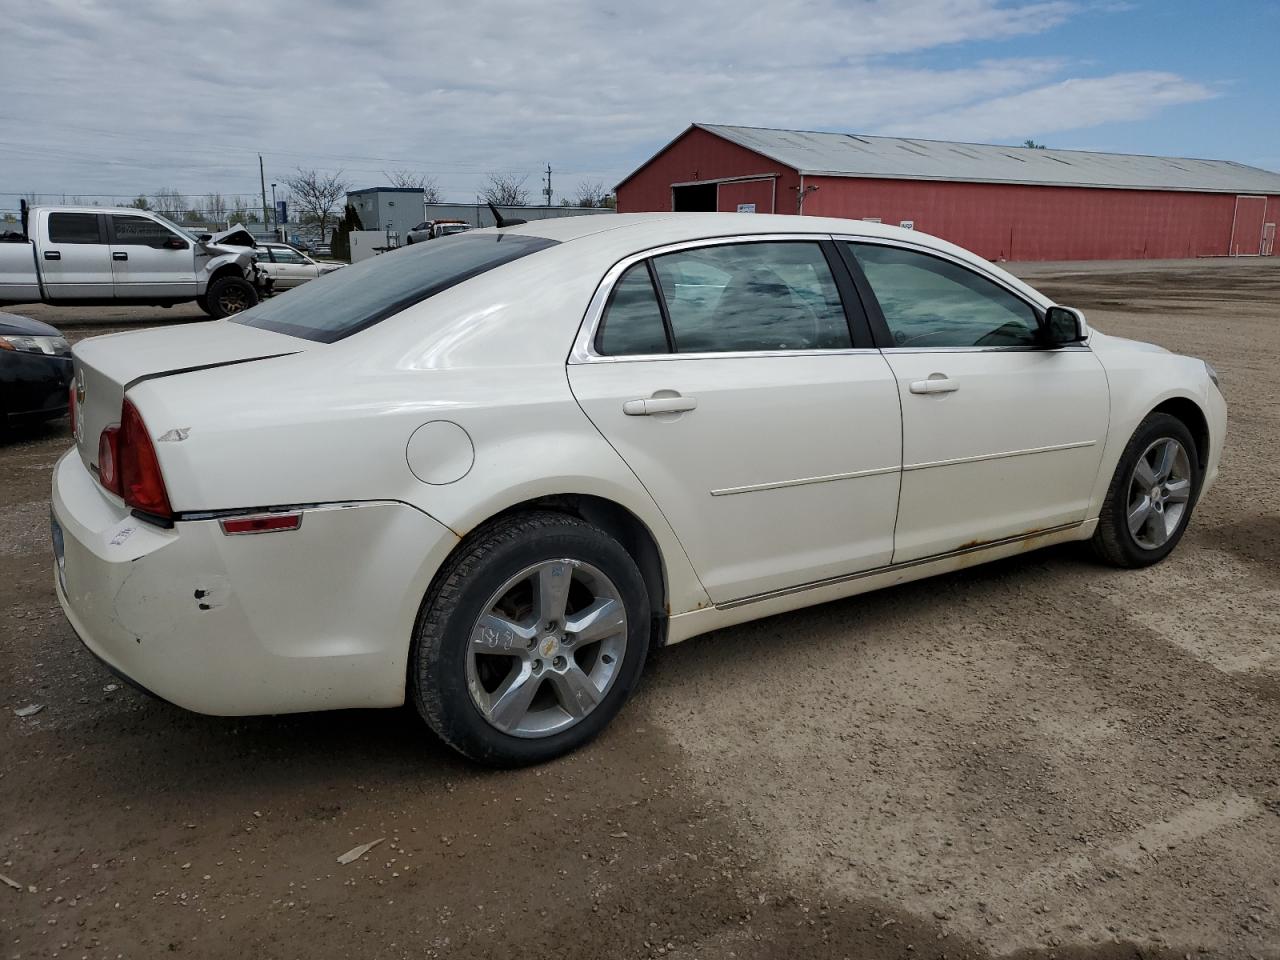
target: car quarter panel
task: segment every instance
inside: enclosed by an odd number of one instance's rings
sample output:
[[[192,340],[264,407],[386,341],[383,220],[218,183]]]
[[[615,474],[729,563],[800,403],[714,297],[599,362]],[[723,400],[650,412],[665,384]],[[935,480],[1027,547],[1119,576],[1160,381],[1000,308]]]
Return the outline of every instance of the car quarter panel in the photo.
[[[63,568],[55,586],[64,611],[86,645],[112,668],[179,706],[211,715],[244,715],[355,707],[395,706],[403,702],[409,637],[429,577],[458,540],[452,532],[417,509],[402,503],[345,504],[307,511],[298,530],[267,536],[224,536],[217,519],[179,522],[169,530],[133,518],[118,501],[105,495],[79,459],[70,452],[55,466],[52,513],[62,529]]]

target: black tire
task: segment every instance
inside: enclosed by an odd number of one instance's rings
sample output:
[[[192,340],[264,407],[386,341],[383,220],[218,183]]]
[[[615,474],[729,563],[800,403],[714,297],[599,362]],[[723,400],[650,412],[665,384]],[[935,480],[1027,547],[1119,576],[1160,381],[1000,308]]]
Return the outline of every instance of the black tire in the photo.
[[[1091,545],[1096,556],[1108,564],[1123,568],[1145,567],[1163,560],[1178,544],[1188,525],[1200,491],[1201,473],[1198,450],[1193,436],[1182,421],[1168,414],[1152,413],[1139,425],[1122,454],[1107,492],[1097,528],[1091,540]],[[1163,439],[1172,439],[1181,444],[1188,454],[1191,488],[1189,497],[1177,528],[1160,547],[1149,548],[1139,543],[1129,526],[1127,516],[1130,486],[1138,459],[1154,444]]]
[[[257,292],[253,285],[241,277],[230,275],[223,275],[210,283],[205,295],[197,300],[202,310],[215,319],[219,319],[241,312],[255,306],[258,302]],[[233,303],[243,304],[237,308],[232,308]]]
[[[508,517],[479,528],[454,553],[435,577],[419,611],[409,659],[410,692],[421,716],[442,740],[472,760],[495,766],[512,767],[545,762],[576,749],[594,738],[616,715],[636,685],[646,660],[651,629],[650,607],[646,586],[634,560],[616,540],[579,518],[552,512],[536,512]],[[568,558],[592,565],[613,582],[626,612],[626,649],[614,679],[594,709],[565,730],[536,738],[517,737],[492,726],[471,696],[467,682],[467,663],[472,631],[487,601],[510,577],[541,561]]]

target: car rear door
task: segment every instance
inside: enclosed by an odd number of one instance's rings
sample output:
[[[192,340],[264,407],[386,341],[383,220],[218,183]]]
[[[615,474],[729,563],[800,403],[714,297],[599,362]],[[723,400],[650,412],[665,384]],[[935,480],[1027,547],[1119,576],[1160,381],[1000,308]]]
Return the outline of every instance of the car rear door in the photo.
[[[683,245],[624,260],[609,273],[597,294],[568,368],[571,386],[582,408],[637,475],[671,523],[714,603],[748,598],[882,565],[890,560],[901,463],[899,406],[892,372],[871,341],[846,275],[832,269],[833,245],[813,238],[776,236]]]
[[[113,273],[105,225],[105,215],[96,213],[48,211],[42,215],[42,239],[39,264],[46,294],[51,300],[107,300],[113,298]]]
[[[840,241],[866,303],[872,328],[896,379],[903,420],[903,471],[893,561],[900,563],[1081,522],[1086,514],[1108,427],[1109,395],[1105,371],[1085,344],[1046,348],[1038,340],[1039,310],[1014,289],[958,260],[905,244],[876,241]]]
[[[112,214],[108,217],[111,237],[111,263],[115,279],[117,299],[178,298],[194,298],[197,290],[194,266],[194,254],[189,241],[158,221],[142,215]]]

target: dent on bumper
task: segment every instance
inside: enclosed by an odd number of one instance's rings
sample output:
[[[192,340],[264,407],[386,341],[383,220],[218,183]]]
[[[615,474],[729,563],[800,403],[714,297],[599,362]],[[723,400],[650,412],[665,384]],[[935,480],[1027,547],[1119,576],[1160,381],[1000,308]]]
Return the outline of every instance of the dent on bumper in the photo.
[[[168,701],[194,711],[225,716],[341,708],[398,706],[404,699],[408,647],[416,612],[431,575],[457,540],[452,532],[422,512],[397,502],[356,503],[307,509],[299,530],[266,535],[226,537],[216,520],[179,522],[169,531],[136,519],[103,492],[73,450],[54,468],[53,514],[63,529],[65,590],[57,585],[62,609],[88,648],[112,668]]]

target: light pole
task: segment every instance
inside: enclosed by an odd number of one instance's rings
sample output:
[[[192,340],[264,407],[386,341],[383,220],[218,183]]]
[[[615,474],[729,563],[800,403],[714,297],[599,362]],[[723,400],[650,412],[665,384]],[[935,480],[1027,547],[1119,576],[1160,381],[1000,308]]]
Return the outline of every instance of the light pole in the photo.
[[[274,233],[275,239],[279,240],[279,232],[278,209],[276,198],[276,187],[277,185],[274,181],[271,185],[272,193],[272,200],[273,222],[275,226]]]

